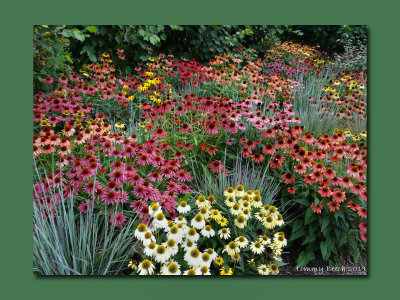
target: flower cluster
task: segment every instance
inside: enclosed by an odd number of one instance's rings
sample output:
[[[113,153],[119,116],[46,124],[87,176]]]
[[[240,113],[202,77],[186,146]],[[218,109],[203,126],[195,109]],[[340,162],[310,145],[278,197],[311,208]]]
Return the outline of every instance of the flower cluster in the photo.
[[[245,274],[255,274],[266,275],[279,273],[278,265],[281,261],[282,248],[287,245],[287,241],[283,232],[275,232],[274,228],[281,226],[285,223],[275,206],[264,205],[258,191],[245,190],[241,184],[235,188],[229,187],[224,193],[224,201],[219,203],[213,195],[206,198],[200,194],[194,204],[190,205],[183,199],[179,204],[176,210],[181,214],[173,220],[168,220],[157,203],[153,203],[150,207],[151,222],[147,226],[143,223],[139,224],[135,231],[135,236],[141,243],[143,260],[139,264],[136,272],[141,275],[150,275],[154,273],[162,275],[205,275],[218,274],[222,275]]]

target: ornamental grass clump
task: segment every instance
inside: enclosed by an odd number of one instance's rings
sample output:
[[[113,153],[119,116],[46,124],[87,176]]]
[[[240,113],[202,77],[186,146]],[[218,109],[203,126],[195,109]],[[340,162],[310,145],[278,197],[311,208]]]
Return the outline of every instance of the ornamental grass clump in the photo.
[[[135,230],[134,234],[139,242],[135,247],[136,251],[141,255],[141,261],[136,264],[131,261],[129,265],[134,270],[132,274],[145,275],[271,275],[279,274],[279,266],[284,264],[281,258],[282,249],[286,246],[287,242],[284,232],[276,232],[275,228],[282,226],[285,222],[275,206],[263,205],[259,191],[246,190],[241,184],[235,188],[229,187],[224,191],[224,202],[217,202],[214,194],[207,197],[201,195],[191,203],[181,200],[177,208],[180,215],[172,220],[167,219],[161,207],[154,202],[150,207],[152,218],[148,224],[140,223]]]

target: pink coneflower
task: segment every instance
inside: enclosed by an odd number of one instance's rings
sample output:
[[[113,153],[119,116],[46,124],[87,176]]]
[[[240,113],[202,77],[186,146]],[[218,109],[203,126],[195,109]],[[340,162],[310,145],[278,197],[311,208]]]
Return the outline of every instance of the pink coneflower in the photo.
[[[313,202],[311,205],[311,208],[314,213],[319,214],[322,212],[323,207],[320,201],[316,206]]]
[[[110,217],[110,223],[117,227],[121,227],[124,223],[126,221],[126,217],[121,212],[117,212],[115,215]]]
[[[53,82],[53,78],[51,76],[47,76],[44,80],[45,83],[48,84],[52,84]]]
[[[109,205],[114,203],[117,195],[115,190],[103,190],[102,197],[102,201]]]
[[[365,191],[365,186],[363,184],[359,183],[356,184],[351,187],[351,190],[356,194],[360,195],[364,192],[362,191]]]
[[[182,160],[180,159],[185,159],[185,158],[184,154],[180,151],[179,150],[175,152],[174,155],[176,158],[177,159]]]
[[[304,177],[304,182],[309,185],[314,184],[316,181],[317,180],[313,178],[312,175],[308,175]]]
[[[295,182],[295,179],[293,175],[289,172],[285,173],[281,176],[282,181],[283,181],[287,184],[291,184]]]
[[[124,176],[125,177],[122,171],[118,170],[117,170],[113,172],[108,174],[108,176],[109,176],[111,180],[116,181],[114,182],[119,183],[124,180]]]
[[[330,189],[326,186],[324,186],[320,188],[318,192],[323,198],[330,197],[332,193]]]
[[[209,168],[215,173],[220,173],[223,169],[223,165],[221,161],[219,160],[215,161],[214,161],[209,164]]]
[[[133,190],[133,193],[138,197],[140,198],[144,198],[148,196],[149,194],[149,190],[144,187],[140,185],[136,186]]]
[[[185,123],[183,123],[179,130],[179,132],[183,132],[188,133],[192,130],[189,124]]]
[[[84,185],[83,189],[86,193],[90,195],[95,192],[95,191],[97,188],[101,188],[101,185],[99,181],[94,182],[94,180],[90,180]]]
[[[340,203],[346,200],[346,196],[344,191],[336,189],[337,190],[333,190],[332,196],[334,200],[338,202],[339,203]]]
[[[58,80],[60,84],[64,84],[68,83],[68,79],[66,75],[63,75],[59,77]]]
[[[228,139],[226,142],[227,145],[230,146],[234,143],[234,140],[232,139]]]
[[[155,182],[161,181],[163,179],[162,176],[163,175],[161,175],[157,172],[151,172],[153,173],[149,173],[147,177],[152,181]]]
[[[338,210],[339,212],[340,207],[339,203],[335,200],[331,200],[333,201],[330,201],[326,204],[329,206],[329,210],[332,212],[335,212],[333,211]]]
[[[115,202],[118,203],[125,203],[129,198],[129,196],[127,192],[125,191],[118,191],[115,198]]]
[[[137,161],[139,164],[144,166],[145,165],[151,163],[151,157],[148,155],[144,153],[142,154],[137,156]]]
[[[91,177],[95,174],[95,170],[89,168],[83,167],[85,168],[82,168],[79,175],[82,181],[84,181]]]
[[[205,129],[206,133],[213,135],[219,134],[218,133],[218,123],[214,121],[211,122],[207,124],[206,123]]]
[[[289,193],[294,194],[295,194],[296,188],[294,187],[288,187],[287,190]]]
[[[161,139],[167,136],[167,134],[162,128],[158,128],[155,132],[154,130],[153,137],[153,138],[157,138]]]
[[[93,209],[93,203],[92,201],[86,200],[86,201],[81,203],[78,207],[79,211],[82,213],[87,213],[88,209]]]

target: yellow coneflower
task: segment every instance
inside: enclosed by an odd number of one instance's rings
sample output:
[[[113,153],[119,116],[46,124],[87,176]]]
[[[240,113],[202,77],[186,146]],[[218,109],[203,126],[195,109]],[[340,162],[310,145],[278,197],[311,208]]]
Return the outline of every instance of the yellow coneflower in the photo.
[[[224,261],[222,257],[218,256],[215,260],[216,261],[214,261],[216,265],[221,266],[222,265]]]

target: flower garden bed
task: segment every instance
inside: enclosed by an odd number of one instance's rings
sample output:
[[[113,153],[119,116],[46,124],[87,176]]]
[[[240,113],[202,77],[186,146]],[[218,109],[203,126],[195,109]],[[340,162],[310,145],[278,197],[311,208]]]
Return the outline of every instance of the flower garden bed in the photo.
[[[367,135],[366,131],[367,85],[366,71],[350,72],[342,70],[315,47],[286,42],[261,52],[242,47],[231,49],[206,63],[177,58],[170,54],[157,54],[125,76],[117,72],[109,53],[104,53],[93,63],[84,65],[81,69],[57,76],[46,76],[43,89],[34,95],[33,117],[34,195],[33,217],[34,225],[34,273],[41,275],[263,275],[301,275],[301,268],[315,266],[316,256],[320,266],[339,267],[345,261],[365,261],[367,234]],[[118,48],[116,60],[124,60],[124,50]],[[292,253],[289,269],[283,259]],[[364,271],[351,274],[364,275]]]

